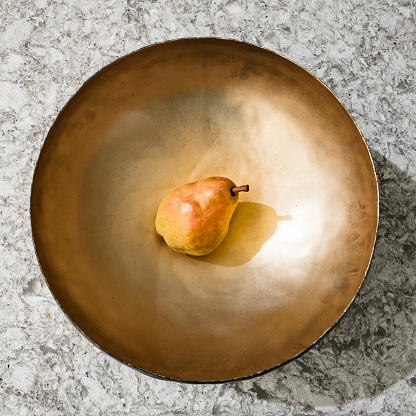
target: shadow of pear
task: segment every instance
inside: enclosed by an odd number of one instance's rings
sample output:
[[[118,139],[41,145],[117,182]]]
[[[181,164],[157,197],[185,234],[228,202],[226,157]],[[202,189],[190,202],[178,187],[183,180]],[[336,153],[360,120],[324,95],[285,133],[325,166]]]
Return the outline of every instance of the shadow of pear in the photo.
[[[242,265],[249,261],[260,251],[263,246],[273,235],[277,228],[277,222],[279,218],[273,208],[264,204],[251,202],[242,202],[237,205],[231,220],[228,233],[223,242],[212,252],[202,257],[190,256],[196,260],[227,267],[234,267]]]

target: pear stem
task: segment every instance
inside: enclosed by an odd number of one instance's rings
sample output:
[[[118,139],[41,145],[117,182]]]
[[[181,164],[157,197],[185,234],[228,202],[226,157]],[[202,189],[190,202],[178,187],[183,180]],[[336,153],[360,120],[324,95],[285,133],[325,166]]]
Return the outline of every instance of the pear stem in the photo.
[[[248,192],[249,190],[249,185],[244,185],[242,186],[236,187],[232,187],[231,190],[231,194],[234,196],[236,193],[241,192]]]

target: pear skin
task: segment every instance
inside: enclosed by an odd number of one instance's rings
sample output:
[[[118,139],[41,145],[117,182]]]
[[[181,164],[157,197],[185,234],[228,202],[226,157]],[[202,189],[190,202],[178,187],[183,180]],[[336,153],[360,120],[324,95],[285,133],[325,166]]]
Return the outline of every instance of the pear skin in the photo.
[[[222,177],[210,177],[197,182],[188,183],[175,189],[162,200],[158,209],[155,222],[157,233],[162,236],[169,247],[178,252],[196,256],[202,256],[208,254],[218,247],[228,233],[229,224],[239,200],[239,191],[248,192],[248,185],[238,187],[229,179]]]

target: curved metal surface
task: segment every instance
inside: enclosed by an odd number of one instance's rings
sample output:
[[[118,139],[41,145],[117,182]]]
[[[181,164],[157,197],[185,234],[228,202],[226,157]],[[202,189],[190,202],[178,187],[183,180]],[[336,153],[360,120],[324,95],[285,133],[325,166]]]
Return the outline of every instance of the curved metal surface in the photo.
[[[32,185],[31,216],[34,243],[38,259],[52,293],[75,325],[92,341],[114,357],[138,369],[163,378],[192,382],[217,382],[256,375],[292,359],[312,345],[338,321],[355,296],[365,276],[373,251],[378,219],[378,189],[373,165],[366,145],[347,111],[326,87],[304,69],[272,52],[237,41],[214,39],[182,39],[144,48],[112,63],[88,80],[62,110],[47,136],[37,164]],[[154,220],[160,199],[177,186],[211,176],[226,176],[236,183],[250,183],[250,192],[241,196],[226,238],[214,252],[199,259],[172,251],[155,232]]]

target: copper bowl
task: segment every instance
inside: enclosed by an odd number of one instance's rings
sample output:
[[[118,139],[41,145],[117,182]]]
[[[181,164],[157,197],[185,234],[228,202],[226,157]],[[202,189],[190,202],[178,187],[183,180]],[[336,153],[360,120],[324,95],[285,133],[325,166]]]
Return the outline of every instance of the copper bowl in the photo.
[[[296,64],[268,50],[236,41],[207,38],[178,40],[147,47],[115,61],[88,80],[64,107],[47,135],[34,174],[31,199],[31,215],[34,243],[41,268],[53,295],[74,324],[97,346],[121,361],[153,376],[189,382],[218,382],[255,376],[289,361],[313,345],[339,320],[354,298],[366,274],[373,251],[378,220],[378,188],[373,164],[367,147],[348,112],[324,85]],[[159,202],[169,191],[182,184],[211,176],[226,176],[238,184],[250,183],[250,193],[242,195],[225,240],[212,254],[198,258],[173,252],[155,232],[154,219]]]

